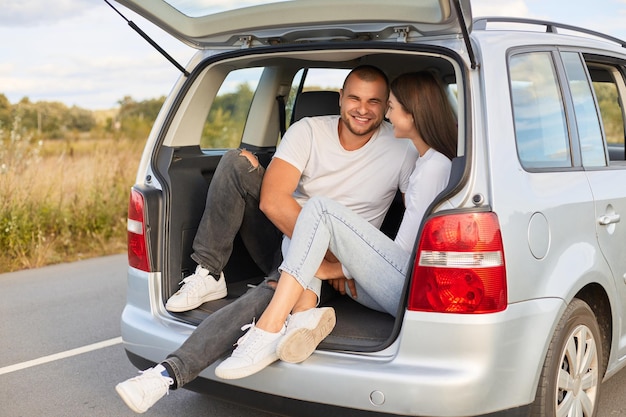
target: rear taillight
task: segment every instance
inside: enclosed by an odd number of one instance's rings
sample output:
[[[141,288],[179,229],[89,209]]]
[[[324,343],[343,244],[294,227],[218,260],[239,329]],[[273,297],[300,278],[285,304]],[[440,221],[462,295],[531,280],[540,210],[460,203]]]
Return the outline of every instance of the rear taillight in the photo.
[[[135,190],[131,190],[128,211],[128,220],[127,224],[128,238],[128,260],[129,266],[148,272],[150,272],[146,240],[144,216],[144,199],[141,193]]]
[[[445,215],[430,219],[424,227],[416,257],[408,305],[409,310],[448,313],[490,313],[504,310],[507,305],[507,292],[504,254],[499,222],[494,212]]]

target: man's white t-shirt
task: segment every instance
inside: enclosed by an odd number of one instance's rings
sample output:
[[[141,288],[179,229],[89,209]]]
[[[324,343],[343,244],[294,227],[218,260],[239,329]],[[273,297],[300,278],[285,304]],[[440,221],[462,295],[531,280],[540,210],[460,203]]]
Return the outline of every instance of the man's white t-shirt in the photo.
[[[396,236],[395,241],[402,249],[409,253],[412,252],[416,237],[425,212],[434,199],[448,184],[451,167],[451,161],[444,155],[431,148],[415,162],[415,167],[410,177],[408,190],[405,194],[405,204],[406,208],[404,214],[400,227]]]
[[[293,196],[301,206],[312,196],[321,195],[335,200],[351,209],[379,228],[398,188],[403,194],[408,189],[409,181],[418,154],[410,140],[395,138],[390,124],[384,121],[378,130],[364,146],[356,150],[350,151],[345,150],[340,143],[338,135],[339,115],[304,118],[290,127],[279,145],[274,157],[285,161],[297,168],[302,174]]]

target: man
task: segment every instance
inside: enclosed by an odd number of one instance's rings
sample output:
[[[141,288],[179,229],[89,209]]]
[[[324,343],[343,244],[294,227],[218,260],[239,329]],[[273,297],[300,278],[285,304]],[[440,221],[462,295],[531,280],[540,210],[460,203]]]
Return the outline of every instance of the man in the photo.
[[[207,294],[221,294],[219,282],[224,280],[221,272],[232,250],[232,241],[238,229],[255,262],[267,273],[277,266],[281,235],[291,236],[301,207],[311,196],[322,195],[337,200],[379,228],[398,188],[404,193],[417,156],[415,149],[409,141],[395,139],[390,124],[383,123],[389,92],[386,75],[374,66],[356,67],[347,77],[340,93],[340,116],[325,116],[303,119],[289,128],[265,174],[254,157],[245,151],[230,154],[216,173],[209,190],[205,212],[194,245],[193,259],[199,264],[195,274],[168,302],[168,310],[183,311],[207,299]],[[159,365],[117,385],[116,389],[128,406],[136,412],[144,412],[171,389],[178,388],[191,381],[203,370],[232,349],[233,344],[241,334],[240,328],[262,313],[272,297],[275,283],[264,282],[230,304],[207,317],[181,346]],[[305,316],[317,303],[320,288],[309,288],[293,310]],[[210,283],[197,284],[198,276]],[[300,319],[300,323],[310,325],[310,321]],[[263,213],[269,220],[263,221]],[[251,219],[261,223],[250,223]]]

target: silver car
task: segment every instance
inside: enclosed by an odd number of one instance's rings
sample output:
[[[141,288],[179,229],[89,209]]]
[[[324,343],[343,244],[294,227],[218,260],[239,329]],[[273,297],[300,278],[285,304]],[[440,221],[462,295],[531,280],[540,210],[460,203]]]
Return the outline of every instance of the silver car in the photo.
[[[626,224],[620,220],[626,209],[624,129],[626,93],[626,43],[609,36],[558,23],[502,18],[472,19],[470,0],[316,0],[269,3],[232,10],[210,7],[209,1],[157,0],[117,0],[199,50],[182,71],[149,136],[131,195],[128,224],[129,244],[128,299],[122,318],[122,333],[128,357],[140,370],[160,361],[186,339],[199,322],[264,279],[238,240],[226,270],[229,298],[211,302],[187,313],[169,313],[163,305],[195,266],[190,257],[192,241],[204,207],[204,198],[216,165],[227,149],[242,146],[254,150],[264,164],[271,158],[282,129],[304,115],[336,113],[336,94],[348,70],[359,64],[373,64],[384,70],[391,79],[405,71],[430,70],[441,79],[458,114],[458,151],[448,186],[430,207],[414,246],[414,260],[397,318],[365,308],[342,296],[328,301],[337,311],[337,328],[302,365],[277,362],[252,377],[229,381],[218,380],[210,366],[188,387],[269,411],[316,416],[334,412],[339,415],[474,416],[478,415],[593,416],[598,407],[601,382],[621,369],[626,352]],[[392,236],[403,212],[400,199],[388,213],[383,229]]]

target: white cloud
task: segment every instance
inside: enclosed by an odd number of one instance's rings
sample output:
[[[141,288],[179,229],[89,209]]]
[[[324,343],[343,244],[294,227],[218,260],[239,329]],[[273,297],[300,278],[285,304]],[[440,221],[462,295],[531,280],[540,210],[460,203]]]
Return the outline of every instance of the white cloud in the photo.
[[[0,0],[0,33],[2,57],[0,61],[0,93],[4,93],[13,104],[27,96],[33,101],[58,101],[90,109],[102,109],[115,106],[126,94],[138,100],[154,98],[168,93],[175,80],[180,76],[179,71],[137,34],[102,0]],[[473,16],[506,15],[559,21],[605,32],[618,37],[626,38],[624,24],[626,0],[594,0],[596,7],[590,8],[586,0],[472,0]],[[137,24],[180,63],[184,66],[194,51],[127,9],[114,3],[126,16]]]
[[[44,0],[1,0],[0,5],[2,12],[0,15],[0,26],[6,26],[10,27],[21,26],[35,26],[40,24],[59,21],[78,16],[94,6],[87,0],[56,0],[52,1]]]
[[[505,16],[529,18],[557,22],[594,30],[614,36],[624,38],[626,37],[626,28],[623,23],[626,16],[626,0],[594,0],[594,7],[590,7],[589,0],[512,0],[508,1],[496,0],[472,0],[472,9],[474,17],[481,16]]]
[[[88,8],[82,7],[84,0],[62,0],[62,8],[69,13],[62,19],[51,19],[38,25],[0,26],[0,38],[17,40],[2,43],[3,58],[0,67],[0,92],[6,95],[13,104],[26,96],[32,101],[61,101],[67,104],[93,109],[114,107],[127,94],[138,100],[153,98],[166,94],[180,74],[177,69],[136,33],[104,1],[88,0],[92,3]],[[184,65],[190,57],[193,51],[141,18],[120,6],[123,12],[149,34],[166,50]],[[40,16],[37,6],[27,10],[22,10],[22,16]],[[68,2],[77,7],[70,9]]]
[[[525,0],[509,0],[505,1],[499,0],[476,0],[471,2],[473,17],[482,16],[503,16],[526,17],[530,16],[529,10]]]

